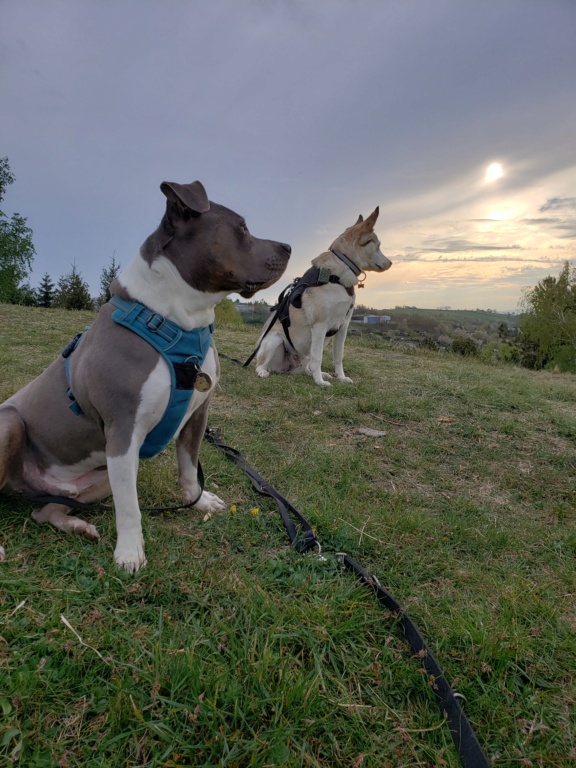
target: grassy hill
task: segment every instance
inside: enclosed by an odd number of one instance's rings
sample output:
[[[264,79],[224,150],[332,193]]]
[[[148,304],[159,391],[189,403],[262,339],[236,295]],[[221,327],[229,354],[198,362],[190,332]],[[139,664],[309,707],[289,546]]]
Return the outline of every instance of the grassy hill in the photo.
[[[98,546],[31,521],[29,504],[14,495],[0,494],[1,534],[9,559],[0,566],[0,759],[28,767],[197,766],[303,766],[338,767],[459,766],[459,762],[418,659],[412,658],[392,617],[383,613],[371,595],[340,570],[335,552],[348,551],[392,591],[416,621],[458,693],[482,745],[495,766],[570,766],[576,761],[576,522],[576,377],[486,364],[458,356],[394,349],[378,336],[357,336],[348,341],[344,368],[355,384],[319,388],[307,377],[272,377],[265,381],[225,360],[209,423],[316,525],[326,561],[292,552],[273,504],[254,494],[240,471],[206,443],[201,452],[208,487],[230,503],[227,512],[206,521],[191,510],[144,516],[148,566],[133,577],[113,567],[114,521],[110,513],[90,513],[103,538]],[[0,400],[45,368],[74,333],[90,322],[90,314],[0,306]],[[139,485],[142,505],[167,504],[178,500],[175,456],[172,448],[141,466]],[[244,360],[255,346],[257,328],[219,327],[214,336],[219,350]],[[373,438],[357,431],[365,426],[383,433]]]

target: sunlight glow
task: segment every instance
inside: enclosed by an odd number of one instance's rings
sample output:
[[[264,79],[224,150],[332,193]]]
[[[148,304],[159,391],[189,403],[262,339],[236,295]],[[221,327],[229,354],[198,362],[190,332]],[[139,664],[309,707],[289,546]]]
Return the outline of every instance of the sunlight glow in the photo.
[[[501,163],[495,162],[489,165],[486,171],[485,178],[486,183],[494,182],[503,176],[503,169]]]
[[[504,221],[508,219],[514,218],[518,213],[517,208],[509,208],[505,209],[492,210],[488,214],[488,218],[492,220],[500,221]]]

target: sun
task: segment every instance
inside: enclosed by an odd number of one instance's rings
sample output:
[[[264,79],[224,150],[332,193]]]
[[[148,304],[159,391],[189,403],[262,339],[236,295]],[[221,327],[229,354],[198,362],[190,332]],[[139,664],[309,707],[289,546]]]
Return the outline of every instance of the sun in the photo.
[[[488,167],[486,171],[484,182],[488,183],[493,182],[499,179],[503,176],[503,169],[501,163],[493,162]]]

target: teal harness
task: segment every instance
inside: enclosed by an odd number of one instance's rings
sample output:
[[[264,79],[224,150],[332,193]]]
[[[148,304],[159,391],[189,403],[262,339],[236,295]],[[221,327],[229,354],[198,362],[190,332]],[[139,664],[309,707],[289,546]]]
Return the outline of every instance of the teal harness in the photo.
[[[140,449],[140,458],[150,458],[161,452],[172,439],[183,419],[190,402],[194,388],[194,383],[211,345],[213,325],[186,331],[160,314],[153,311],[139,303],[126,301],[114,295],[109,302],[116,307],[112,315],[113,321],[127,328],[148,342],[166,360],[171,378],[171,395],[162,419],[149,433]],[[81,409],[74,396],[71,388],[70,365],[70,356],[81,340],[82,334],[77,334],[62,352],[66,365],[66,374],[68,385],[68,396],[71,401],[70,407],[76,414],[82,414]]]

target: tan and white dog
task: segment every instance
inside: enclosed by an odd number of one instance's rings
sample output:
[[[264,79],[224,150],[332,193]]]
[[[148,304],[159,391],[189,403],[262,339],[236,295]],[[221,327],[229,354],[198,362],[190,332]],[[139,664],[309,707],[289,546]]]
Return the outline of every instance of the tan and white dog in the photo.
[[[366,220],[360,215],[356,223],[350,227],[333,242],[329,249],[312,260],[313,267],[280,299],[276,311],[267,322],[259,339],[256,361],[256,372],[261,377],[268,377],[270,373],[309,374],[319,386],[330,386],[331,375],[322,371],[323,350],[328,338],[333,336],[333,359],[336,378],[340,381],[352,383],[343,371],[343,355],[346,336],[355,303],[355,289],[362,274],[369,271],[382,272],[390,268],[393,263],[380,252],[380,242],[373,228],[380,212],[378,206]]]
[[[201,182],[187,184],[164,182],[160,187],[167,199],[166,210],[159,227],[147,238],[136,257],[111,285],[112,301],[104,305],[90,328],[37,378],[0,405],[0,486],[27,494],[67,498],[55,500],[45,499],[32,516],[39,522],[49,522],[57,528],[99,539],[95,526],[71,515],[66,500],[90,502],[112,495],[115,503],[117,535],[115,562],[128,571],[136,571],[146,563],[136,482],[140,457],[154,455],[172,438],[176,440],[179,480],[185,500],[204,513],[224,509],[224,501],[199,486],[198,457],[207,419],[208,404],[219,375],[218,357],[211,336],[215,305],[231,292],[247,297],[273,284],[285,271],[291,248],[284,243],[252,237],[242,216],[209,200]],[[152,446],[143,452],[152,435]],[[0,546],[0,561],[6,556]]]

